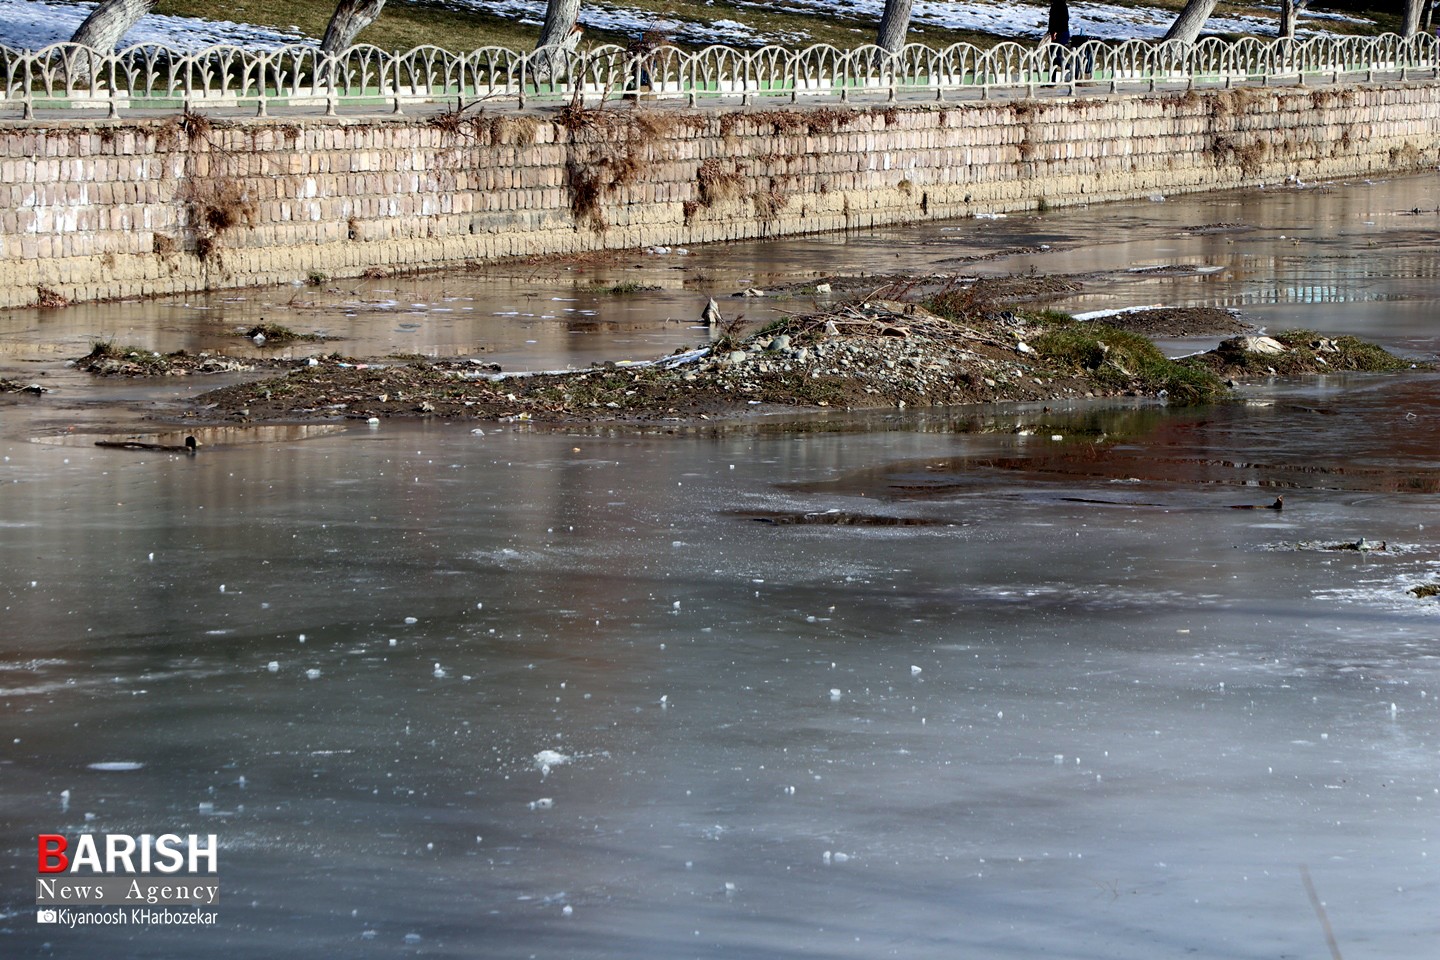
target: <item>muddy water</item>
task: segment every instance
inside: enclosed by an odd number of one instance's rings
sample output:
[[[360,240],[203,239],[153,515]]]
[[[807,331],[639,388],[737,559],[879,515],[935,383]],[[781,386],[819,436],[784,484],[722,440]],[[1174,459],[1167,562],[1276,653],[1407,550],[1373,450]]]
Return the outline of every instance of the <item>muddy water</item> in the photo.
[[[1433,832],[1440,801],[1440,608],[1406,591],[1440,579],[1440,405],[1435,378],[1421,373],[1255,386],[1241,405],[1187,412],[1110,406],[839,416],[720,429],[558,430],[442,423],[201,433],[198,457],[93,447],[119,402],[134,416],[195,386],[87,388],[46,358],[99,335],[171,349],[229,342],[214,332],[257,316],[347,332],[379,353],[482,348],[514,365],[553,366],[695,342],[696,331],[663,320],[694,308],[692,273],[710,272],[713,290],[771,283],[776,271],[922,269],[948,258],[1050,243],[1051,249],[973,263],[976,270],[1085,272],[1106,277],[1071,306],[1233,302],[1279,326],[1300,323],[1435,351],[1419,207],[1427,180],[1189,200],[768,245],[650,256],[584,273],[417,279],[389,314],[274,312],[289,295],[7,316],[8,369],[50,373],[55,392],[0,407],[0,783],[0,953],[44,957],[1125,957],[1324,955],[1325,937],[1300,875],[1307,868],[1344,955],[1427,956],[1436,939]],[[219,920],[215,928],[53,928],[34,919],[35,834],[213,832],[221,839]],[[656,296],[584,295],[581,285],[672,279]],[[543,318],[544,297],[578,297],[600,320]],[[1255,229],[1187,234],[1176,227],[1245,221]],[[1103,217],[1108,245],[1087,240]]]

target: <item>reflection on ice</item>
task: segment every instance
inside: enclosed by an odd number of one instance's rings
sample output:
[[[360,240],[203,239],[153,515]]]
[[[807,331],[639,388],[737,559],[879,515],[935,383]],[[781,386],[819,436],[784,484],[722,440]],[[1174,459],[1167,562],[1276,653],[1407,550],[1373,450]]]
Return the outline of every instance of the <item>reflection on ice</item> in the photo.
[[[201,447],[228,446],[239,444],[290,442],[343,432],[347,427],[337,424],[210,426],[196,426],[152,433],[128,434],[124,436],[70,433],[30,438],[31,442],[66,446],[96,446],[96,441],[137,440],[153,444],[184,447],[188,436],[194,436]]]

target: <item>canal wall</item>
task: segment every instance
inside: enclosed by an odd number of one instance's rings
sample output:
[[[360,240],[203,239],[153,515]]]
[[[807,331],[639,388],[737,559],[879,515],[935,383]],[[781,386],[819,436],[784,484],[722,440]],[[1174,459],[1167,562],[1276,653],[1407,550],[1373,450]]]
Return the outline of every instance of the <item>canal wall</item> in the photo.
[[[0,123],[0,308],[371,275],[508,258],[755,238],[1240,187],[1283,181],[1386,174],[1434,166],[1440,156],[1440,84],[1391,85],[1257,88],[1178,94],[887,106],[698,110],[643,104],[602,110],[570,108],[546,113],[444,114],[429,117],[215,120],[196,114],[153,120]]]

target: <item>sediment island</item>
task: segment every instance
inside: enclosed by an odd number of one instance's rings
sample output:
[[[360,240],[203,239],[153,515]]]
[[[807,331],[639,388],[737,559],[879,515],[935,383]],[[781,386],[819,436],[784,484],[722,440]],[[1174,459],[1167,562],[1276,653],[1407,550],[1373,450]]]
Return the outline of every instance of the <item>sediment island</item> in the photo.
[[[1183,405],[1224,401],[1239,382],[1262,377],[1429,367],[1428,362],[1403,358],[1354,337],[1328,337],[1302,329],[1262,336],[1229,311],[1208,308],[1136,309],[1085,320],[1035,306],[1023,296],[997,297],[984,281],[961,284],[899,284],[819,310],[790,316],[749,332],[717,325],[707,345],[655,360],[608,362],[585,370],[512,374],[473,357],[356,359],[325,352],[296,361],[149,353],[101,344],[78,365],[98,375],[155,375],[268,370],[270,375],[203,394],[182,414],[186,420],[263,422],[424,417],[552,422],[722,418],[777,408],[899,409],[999,402],[1049,402],[1124,395]],[[1151,337],[1217,335],[1218,345],[1207,352],[1169,360]]]

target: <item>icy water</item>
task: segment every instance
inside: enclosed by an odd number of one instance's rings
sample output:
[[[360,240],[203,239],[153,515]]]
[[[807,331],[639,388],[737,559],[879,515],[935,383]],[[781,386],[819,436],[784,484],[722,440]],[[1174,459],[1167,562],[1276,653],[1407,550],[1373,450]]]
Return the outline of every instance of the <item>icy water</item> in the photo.
[[[206,431],[197,457],[95,449],[92,432],[126,400],[147,407],[196,386],[88,388],[47,360],[55,393],[0,405],[0,851],[0,955],[21,957],[994,958],[1321,957],[1329,950],[1302,868],[1346,957],[1430,957],[1440,941],[1433,834],[1440,817],[1440,606],[1406,592],[1440,577],[1440,383],[1423,373],[1255,386],[1241,405],[1182,412],[1111,405],[755,420],[731,426],[568,429],[452,424]],[[914,267],[966,248],[1053,245],[976,267],[1013,273],[1024,259],[1112,276],[1073,307],[1236,300],[1274,325],[1362,332],[1408,350],[1434,351],[1433,226],[1399,211],[1437,205],[1425,180],[1147,204],[785,244],[786,254],[827,271],[892,255]],[[36,834],[214,832],[221,842],[217,926],[66,929],[35,923]],[[656,312],[685,313],[696,295],[679,285],[669,307],[595,297],[595,328],[521,317],[444,321],[459,341],[537,368],[696,337]],[[182,306],[159,304],[4,317],[15,358],[44,360],[93,335],[147,335],[168,350],[207,334]],[[567,293],[555,278],[417,279],[413,303],[444,306],[439,288],[492,314]],[[758,267],[780,247],[760,244],[691,253],[723,282],[768,282]],[[1289,266],[1240,274],[1226,251],[1263,232]],[[1225,270],[1133,280],[1127,270],[1160,262]],[[1103,216],[1116,243],[1055,243]],[[1187,235],[1177,224],[1270,223],[1247,233]],[[364,336],[391,349],[412,341],[391,316]],[[674,253],[645,259],[641,277],[672,268]],[[1289,241],[1304,210],[1311,251]]]

